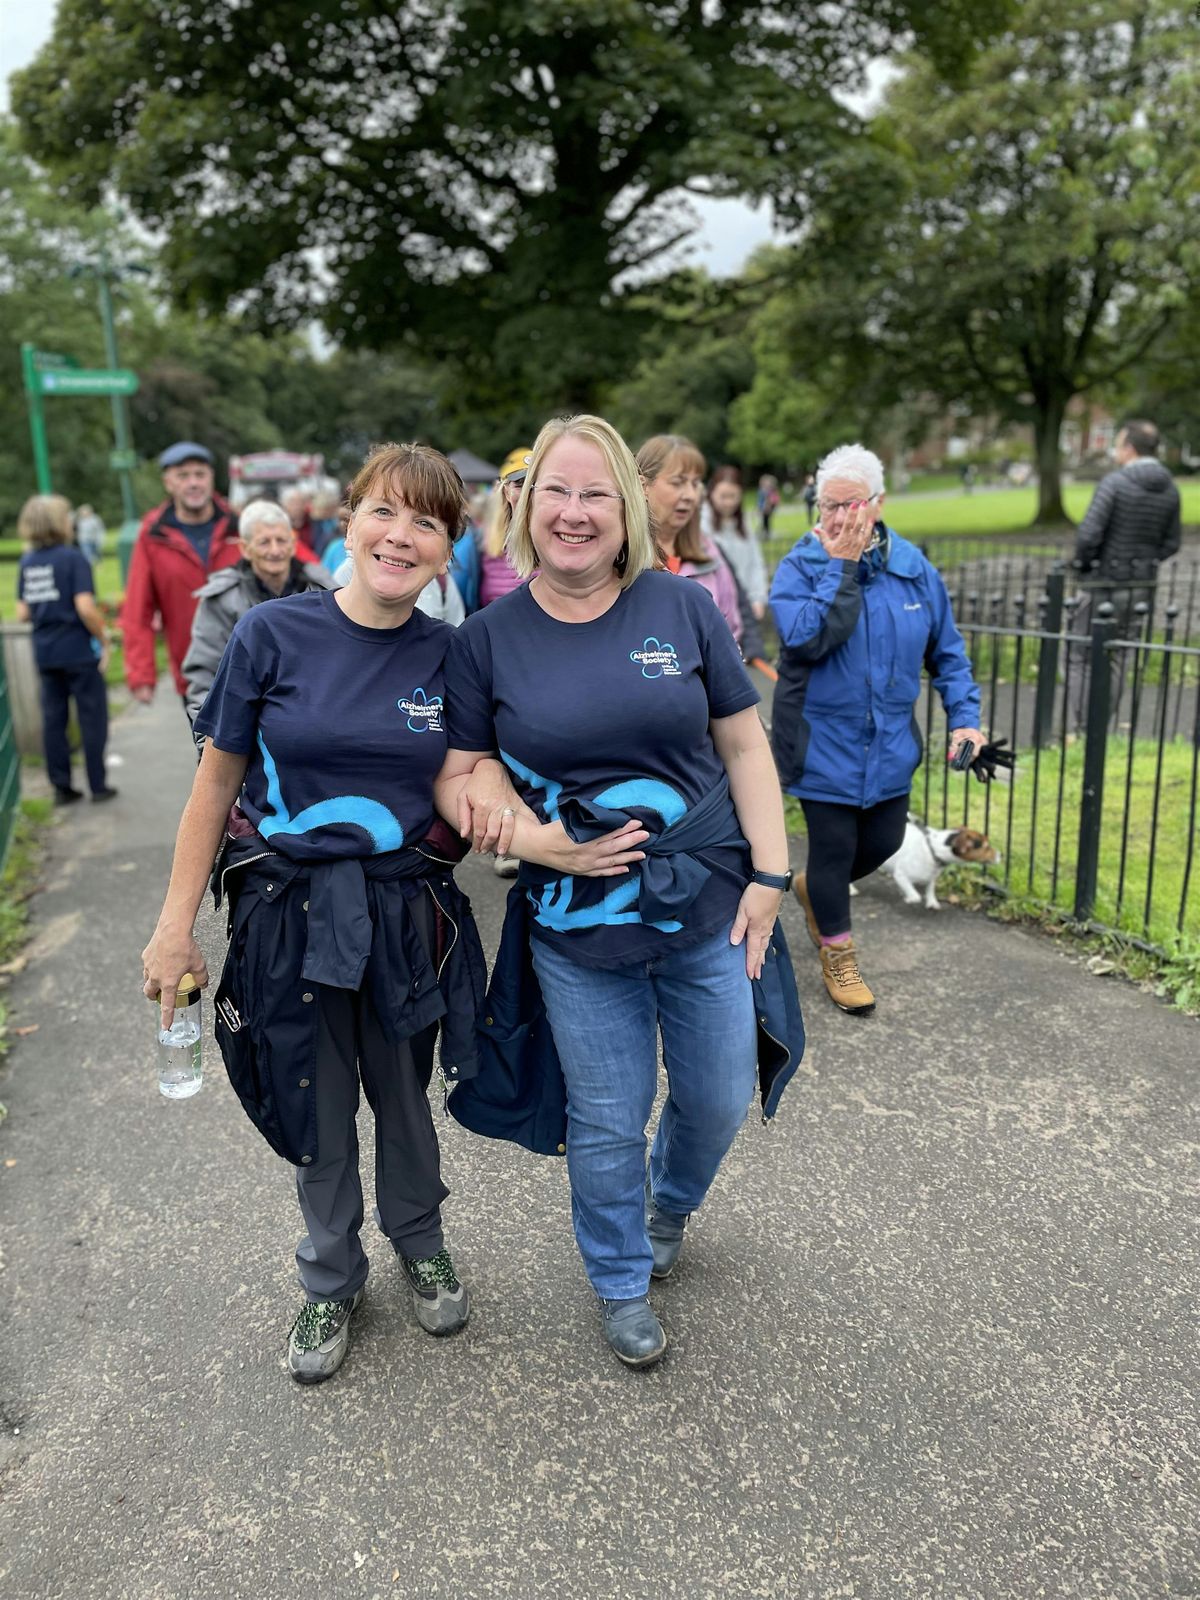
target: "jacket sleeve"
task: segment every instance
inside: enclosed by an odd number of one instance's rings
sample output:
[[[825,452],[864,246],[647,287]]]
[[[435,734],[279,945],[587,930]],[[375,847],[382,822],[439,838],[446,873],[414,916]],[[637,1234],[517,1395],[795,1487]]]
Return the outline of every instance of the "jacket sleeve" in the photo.
[[[735,639],[740,643],[743,629],[736,582],[731,568],[719,550],[717,554],[716,596],[717,604]]]
[[[1077,530],[1074,565],[1082,571],[1087,571],[1096,565],[1101,556],[1115,502],[1115,474],[1111,474],[1098,485],[1084,518]]]
[[[232,629],[231,619],[222,614],[219,595],[200,600],[196,611],[190,643],[182,665],[182,672],[186,682],[185,704],[189,720],[194,723],[211,687]]]
[[[927,579],[932,625],[925,655],[925,664],[943,704],[949,728],[980,727],[981,697],[973,676],[965,645],[954,619],[948,593],[940,575],[930,566]]]
[[[770,603],[782,644],[795,651],[800,660],[812,662],[822,659],[848,640],[853,633],[861,614],[862,594],[857,578],[857,563],[833,559],[814,576],[814,569],[809,564],[785,558],[777,572],[770,591]]]
[[[750,602],[758,604],[765,604],[768,597],[768,583],[765,560],[761,543],[751,535],[748,539],[748,581],[746,586]]]
[[[126,682],[131,689],[154,686],[157,678],[155,656],[154,618],[158,607],[146,534],[142,531],[135,543],[131,560],[125,598],[121,613]]]
[[[1177,488],[1175,494],[1175,502],[1173,518],[1168,525],[1158,555],[1159,561],[1164,561],[1175,555],[1180,549],[1182,533],[1181,514],[1181,501]]]

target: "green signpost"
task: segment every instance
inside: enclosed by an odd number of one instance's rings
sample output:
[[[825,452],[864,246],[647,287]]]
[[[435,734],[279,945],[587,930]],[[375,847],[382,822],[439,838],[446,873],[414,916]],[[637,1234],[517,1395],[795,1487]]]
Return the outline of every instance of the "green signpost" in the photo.
[[[117,367],[84,370],[74,357],[38,349],[28,342],[21,345],[23,378],[29,416],[36,481],[39,493],[53,493],[43,406],[43,398],[114,396],[114,420],[120,419],[115,430],[117,447],[110,455],[110,466],[120,474],[128,519],[135,515],[128,475],[136,465],[136,452],[132,449],[122,408],[119,413],[116,398],[132,395],[140,387],[136,372]]]

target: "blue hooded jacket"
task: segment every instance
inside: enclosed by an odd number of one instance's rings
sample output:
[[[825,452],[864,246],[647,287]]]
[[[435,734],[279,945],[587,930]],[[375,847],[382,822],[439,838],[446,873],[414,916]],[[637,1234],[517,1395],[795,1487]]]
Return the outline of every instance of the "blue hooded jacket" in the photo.
[[[924,744],[915,715],[923,668],[927,669],[940,696],[951,728],[979,726],[980,697],[942,578],[926,557],[910,542],[886,528],[884,545],[857,562],[831,558],[812,532],[802,537],[780,564],[771,586],[770,603],[782,644],[772,717],[772,748],[785,791],[800,798],[867,808],[909,792]]]

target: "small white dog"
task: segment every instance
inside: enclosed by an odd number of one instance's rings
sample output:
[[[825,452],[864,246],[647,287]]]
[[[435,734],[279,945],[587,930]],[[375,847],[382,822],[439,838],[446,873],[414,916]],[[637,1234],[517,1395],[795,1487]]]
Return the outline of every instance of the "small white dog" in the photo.
[[[909,813],[903,845],[877,870],[893,878],[906,903],[916,905],[924,898],[925,908],[935,911],[941,909],[936,894],[936,880],[948,866],[958,861],[997,864],[1003,860],[1001,854],[982,833],[969,828],[946,829],[929,828]]]

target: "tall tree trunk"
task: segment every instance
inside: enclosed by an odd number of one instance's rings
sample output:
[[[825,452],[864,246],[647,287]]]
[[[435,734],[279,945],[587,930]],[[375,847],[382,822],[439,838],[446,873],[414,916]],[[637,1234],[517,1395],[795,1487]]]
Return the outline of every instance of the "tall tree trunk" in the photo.
[[[1037,397],[1035,418],[1033,423],[1038,475],[1038,502],[1035,520],[1036,524],[1060,524],[1069,522],[1062,499],[1060,452],[1060,438],[1068,397],[1064,392]]]

